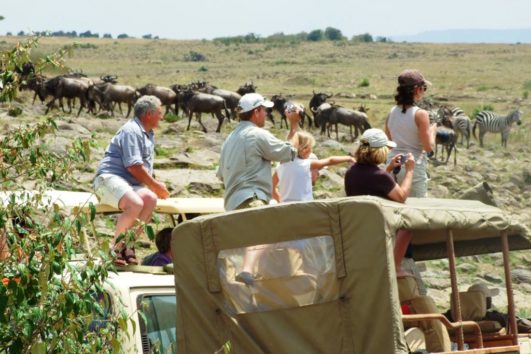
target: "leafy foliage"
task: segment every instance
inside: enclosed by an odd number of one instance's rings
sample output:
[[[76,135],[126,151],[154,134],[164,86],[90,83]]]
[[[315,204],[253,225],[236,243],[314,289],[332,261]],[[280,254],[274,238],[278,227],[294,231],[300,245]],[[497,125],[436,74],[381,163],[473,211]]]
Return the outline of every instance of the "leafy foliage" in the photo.
[[[354,42],[363,42],[368,43],[373,42],[373,36],[368,33],[363,33],[365,34],[354,35],[351,40]]]
[[[484,111],[494,111],[494,107],[492,105],[488,104],[484,104],[482,105],[476,106],[473,110],[471,117],[474,118],[481,112]]]
[[[307,40],[310,41],[314,41],[314,42],[323,40],[324,34],[323,36],[323,31],[319,29],[318,29],[311,31],[307,36]]]
[[[207,57],[203,54],[192,50],[187,54],[185,54],[183,58],[185,62],[186,61],[197,62],[206,61],[207,59]]]
[[[325,39],[326,38],[330,40],[335,41],[343,40],[344,39],[344,35],[343,37],[341,30],[331,27],[327,27],[324,32]]]
[[[57,130],[56,122],[50,118],[32,125],[20,126],[4,133],[0,145],[0,255],[0,353],[87,353],[120,351],[120,333],[125,333],[128,325],[127,315],[122,313],[105,314],[102,301],[96,301],[102,292],[103,283],[112,267],[109,255],[109,242],[96,234],[94,224],[95,209],[92,205],[87,213],[80,212],[69,214],[47,199],[45,190],[70,182],[75,184],[74,172],[89,161],[92,139],[77,139],[61,153],[55,152],[48,148],[46,138]],[[19,44],[11,51],[2,53],[3,81],[8,77],[12,78],[0,93],[5,101],[13,98],[19,83],[15,70],[28,62],[30,49],[37,45],[37,39],[31,39],[25,44]],[[75,255],[85,251],[89,232],[95,239],[97,253],[81,257]],[[51,55],[44,62],[55,64],[60,63],[61,56]],[[95,327],[93,319],[100,319]],[[32,191],[24,190],[30,184]]]

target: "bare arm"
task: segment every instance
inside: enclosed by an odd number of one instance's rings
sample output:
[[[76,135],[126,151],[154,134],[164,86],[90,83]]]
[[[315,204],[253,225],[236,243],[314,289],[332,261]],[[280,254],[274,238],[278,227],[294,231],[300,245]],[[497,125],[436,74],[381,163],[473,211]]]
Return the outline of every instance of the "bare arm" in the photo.
[[[166,187],[163,183],[156,180],[151,176],[143,165],[138,164],[127,167],[128,172],[133,176],[136,180],[145,185],[155,193],[159,198],[164,199],[169,198],[169,193]]]
[[[353,157],[349,156],[332,156],[327,158],[318,160],[311,160],[310,168],[313,169],[321,169],[325,167],[326,166],[336,165],[342,163],[355,163],[355,159]]]
[[[428,153],[432,151],[435,144],[436,124],[430,125],[429,116],[427,111],[420,109],[415,113],[415,122],[417,126],[418,130],[419,138],[424,150]]]
[[[390,116],[390,114],[388,114],[386,118],[385,123],[384,131],[388,138],[388,139],[392,141],[392,137],[390,131],[388,127],[388,120]]]
[[[272,177],[272,198],[278,202],[280,202],[280,195],[277,190],[277,188],[279,180],[277,172],[275,171]]]
[[[287,139],[289,141],[293,138],[294,134],[298,131],[299,127],[300,116],[299,112],[302,110],[298,106],[297,110],[289,112],[288,113],[287,109],[285,113],[290,125],[290,130],[288,134]]]
[[[390,199],[397,202],[404,203],[409,195],[410,194],[415,163],[413,155],[409,152],[405,165],[406,171],[404,179],[399,186],[398,182],[388,195]],[[392,160],[387,169],[389,170],[389,166],[397,163],[396,159]]]

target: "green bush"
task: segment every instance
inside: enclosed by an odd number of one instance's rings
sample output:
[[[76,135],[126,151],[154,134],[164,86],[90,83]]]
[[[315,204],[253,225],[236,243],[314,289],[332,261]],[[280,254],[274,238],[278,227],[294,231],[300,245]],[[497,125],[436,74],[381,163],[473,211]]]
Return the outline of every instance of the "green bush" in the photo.
[[[526,80],[528,81],[524,82],[523,87],[526,91],[530,91],[531,89],[531,80]]]
[[[96,299],[96,294],[101,291],[111,265],[109,254],[109,240],[100,238],[94,231],[95,208],[91,204],[89,213],[67,214],[43,198],[43,191],[59,186],[79,184],[74,177],[75,173],[88,164],[93,143],[91,139],[77,139],[61,153],[48,149],[46,143],[47,137],[58,130],[54,120],[46,119],[31,125],[21,126],[4,132],[0,144],[0,191],[10,193],[10,197],[0,204],[0,353],[100,353],[121,352],[120,333],[125,333],[128,325],[128,316],[119,311],[102,321],[97,330],[91,330],[92,318],[103,315],[103,307]],[[11,64],[22,65],[26,62],[34,43],[31,38],[29,42],[18,44],[16,49],[1,53],[2,65],[8,72],[13,70]],[[86,263],[81,267],[72,262],[76,255],[83,251],[89,233],[92,237],[98,254],[86,257]],[[56,55],[49,55],[44,62],[57,64]],[[13,95],[2,90],[2,98],[10,102]],[[25,190],[24,186],[30,184],[34,187],[31,193]],[[17,90],[18,81],[8,89]]]
[[[369,87],[370,85],[369,79],[365,78],[359,83],[358,87]]]
[[[181,118],[173,113],[169,113],[164,116],[164,120],[170,123],[173,123],[179,120]]]
[[[529,95],[529,90],[528,92],[527,90],[523,92],[523,97],[522,95],[523,99],[527,99]]]
[[[183,58],[183,60],[189,62],[189,61],[194,62],[199,62],[206,61],[207,59],[207,57],[201,53],[194,51],[190,51],[189,53],[184,55]]]
[[[323,40],[324,36],[323,31],[319,29],[315,29],[317,30],[314,30],[309,33],[308,34],[306,38],[308,41],[312,41],[315,42]]]
[[[202,66],[198,68],[198,71],[201,72],[206,72],[208,71],[208,67],[204,66]]]
[[[492,105],[488,104],[484,104],[482,105],[476,106],[473,110],[471,117],[471,118],[475,118],[479,112],[480,113],[482,111],[494,111],[494,107]]]

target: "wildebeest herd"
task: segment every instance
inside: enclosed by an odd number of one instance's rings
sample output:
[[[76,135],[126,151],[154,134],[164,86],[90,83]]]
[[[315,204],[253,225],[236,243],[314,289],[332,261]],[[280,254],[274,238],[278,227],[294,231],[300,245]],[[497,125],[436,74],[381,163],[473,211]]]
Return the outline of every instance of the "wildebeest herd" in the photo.
[[[177,84],[167,87],[148,84],[138,88],[132,86],[119,84],[115,75],[103,75],[98,78],[90,78],[82,73],[76,72],[49,78],[34,72],[32,67],[24,68],[22,89],[34,91],[33,104],[38,96],[40,101],[46,104],[46,113],[55,108],[58,102],[58,108],[65,112],[63,97],[67,102],[70,113],[76,98],[79,102],[78,117],[83,109],[92,114],[97,114],[103,111],[113,116],[116,105],[123,116],[122,103],[128,105],[125,117],[129,117],[132,108],[137,99],[144,95],[152,95],[158,97],[166,108],[166,113],[173,112],[178,116],[180,108],[188,118],[188,130],[194,113],[203,131],[208,132],[201,120],[202,113],[209,113],[219,121],[215,132],[219,132],[224,120],[235,119],[238,102],[242,95],[256,91],[257,87],[251,82],[247,82],[234,91],[219,88],[204,81],[196,81],[189,84]],[[513,123],[521,124],[521,113],[518,108],[506,115],[501,115],[488,111],[479,112],[474,118],[474,122],[458,107],[428,105],[423,107],[429,111],[431,121],[437,123],[436,150],[438,144],[443,147],[442,160],[446,151],[446,164],[453,152],[455,165],[458,139],[469,148],[471,132],[475,135],[476,127],[479,131],[479,142],[482,147],[486,132],[501,133],[502,146],[506,147],[510,130]],[[309,110],[304,110],[301,114],[301,125],[320,129],[321,134],[327,134],[330,138],[330,130],[335,128],[335,137],[339,140],[338,127],[339,123],[349,127],[352,141],[371,126],[367,114],[368,108],[363,106],[353,109],[342,107],[329,99],[334,95],[321,92],[313,93],[308,105]],[[268,112],[268,118],[275,124],[273,113],[280,115],[280,127],[288,126],[284,110],[292,103],[291,96],[279,94],[270,97],[274,105]]]

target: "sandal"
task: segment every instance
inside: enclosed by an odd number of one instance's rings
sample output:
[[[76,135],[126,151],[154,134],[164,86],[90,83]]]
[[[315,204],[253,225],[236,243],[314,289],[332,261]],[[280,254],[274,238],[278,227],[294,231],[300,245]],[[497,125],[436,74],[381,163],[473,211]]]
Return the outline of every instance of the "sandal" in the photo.
[[[132,248],[128,248],[127,246],[122,250],[121,255],[122,257],[128,265],[138,265],[139,263],[136,257],[134,247]]]
[[[113,262],[115,266],[117,266],[122,267],[127,265],[126,259],[124,258],[123,253],[126,247],[122,248],[119,246],[125,246],[122,244],[120,245],[115,245],[113,249],[114,254],[113,257]]]

